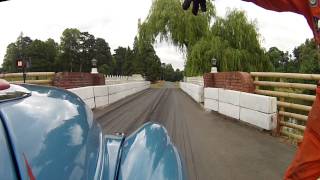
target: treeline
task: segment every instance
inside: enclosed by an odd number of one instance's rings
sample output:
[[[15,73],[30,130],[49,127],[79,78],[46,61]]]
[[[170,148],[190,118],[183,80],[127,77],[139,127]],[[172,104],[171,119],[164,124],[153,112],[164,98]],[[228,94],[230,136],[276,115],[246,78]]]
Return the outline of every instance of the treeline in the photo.
[[[268,57],[272,63],[274,68],[274,71],[278,72],[299,73],[303,73],[320,74],[320,52],[314,40],[312,39],[307,39],[304,43],[294,49],[292,55],[288,52],[284,52],[275,47],[270,48],[266,53]]]
[[[77,29],[70,28],[64,30],[60,39],[60,44],[51,39],[45,41],[37,40],[39,39],[34,40],[27,36],[20,35],[15,42],[8,44],[2,67],[2,71],[8,73],[19,72],[16,66],[16,59],[23,59],[27,61],[29,65],[27,70],[31,72],[42,72],[46,71],[63,72],[90,72],[92,65],[91,59],[96,59],[99,72],[108,75],[124,75],[141,74],[151,81],[154,81],[162,79],[170,81],[180,81],[183,77],[183,73],[179,69],[175,70],[172,68],[171,64],[162,64],[151,43],[145,42],[138,42],[138,38],[135,38],[134,44],[132,49],[129,47],[117,47],[112,55],[109,44],[102,38],[97,38],[93,35],[87,32],[82,32]]]

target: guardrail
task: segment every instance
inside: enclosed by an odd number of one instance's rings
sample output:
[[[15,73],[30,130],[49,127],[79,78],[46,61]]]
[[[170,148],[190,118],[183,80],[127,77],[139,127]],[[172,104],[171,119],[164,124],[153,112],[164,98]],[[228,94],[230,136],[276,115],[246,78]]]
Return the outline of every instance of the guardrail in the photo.
[[[278,115],[278,124],[276,132],[278,134],[284,135],[295,139],[299,141],[302,140],[305,127],[308,117],[307,115],[311,109],[311,105],[316,98],[315,93],[316,87],[317,89],[316,81],[320,80],[320,74],[310,74],[288,73],[280,73],[258,72],[251,72],[250,74],[254,79],[254,83],[256,87],[255,93],[263,95],[273,96],[278,98],[277,104],[279,108]],[[308,80],[315,81],[314,84],[310,84],[303,82],[297,82],[300,80]],[[308,90],[312,92],[311,94],[305,94],[304,90]]]
[[[47,85],[52,85],[55,72],[29,72],[27,73],[26,74],[26,83],[32,84]],[[16,84],[23,83],[23,74],[21,73],[9,73],[7,74],[0,74],[0,78],[4,79],[12,83],[18,83]]]
[[[150,88],[150,82],[148,81],[141,81],[139,82],[133,82],[120,84],[110,85],[90,86],[77,88],[69,89],[68,90],[78,95],[91,109],[104,107],[128,96],[133,94],[144,90]]]

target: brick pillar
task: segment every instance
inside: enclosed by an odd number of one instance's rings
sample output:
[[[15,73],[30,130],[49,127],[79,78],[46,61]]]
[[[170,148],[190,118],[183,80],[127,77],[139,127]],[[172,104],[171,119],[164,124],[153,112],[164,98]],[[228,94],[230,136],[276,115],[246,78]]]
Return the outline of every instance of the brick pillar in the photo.
[[[209,87],[222,88],[239,91],[251,93],[254,93],[255,89],[255,87],[253,83],[253,81],[249,73],[243,72],[222,72],[218,73],[208,73],[204,74],[204,81],[205,87]]]
[[[104,74],[92,74],[93,84],[94,85],[105,85],[105,78]]]
[[[213,75],[215,74],[211,73],[205,73],[203,77],[204,79],[204,87],[214,87],[214,76]]]

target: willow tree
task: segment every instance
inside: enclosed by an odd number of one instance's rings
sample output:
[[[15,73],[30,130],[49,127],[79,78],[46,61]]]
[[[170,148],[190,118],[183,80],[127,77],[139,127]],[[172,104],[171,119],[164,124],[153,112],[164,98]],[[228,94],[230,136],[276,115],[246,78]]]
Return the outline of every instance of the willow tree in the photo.
[[[154,0],[148,16],[144,23],[139,27],[139,37],[145,41],[151,41],[153,44],[159,36],[161,40],[170,40],[174,45],[179,46],[181,50],[185,48],[188,50],[203,37],[208,35],[210,31],[210,23],[212,19],[215,15],[215,9],[212,3],[208,0],[208,11],[197,16],[195,16],[189,11],[183,11],[181,7],[181,2],[178,0]]]
[[[258,32],[257,25],[256,21],[249,21],[246,16],[244,11],[240,11],[235,9],[235,10],[228,11],[226,17],[217,19],[216,23],[212,27],[211,31],[213,35],[219,37],[228,43],[228,47],[223,54],[219,68],[223,71],[265,71],[272,70],[272,64],[269,60],[265,53],[265,50],[261,47],[260,40],[260,36]]]
[[[218,66],[220,71],[244,71],[248,72],[253,71],[268,71],[273,70],[272,64],[266,55],[264,50],[261,46],[259,41],[260,37],[256,24],[256,22],[250,21],[246,18],[245,12],[242,11],[236,10],[228,11],[226,17],[224,18],[217,17],[213,25],[210,30],[210,35],[203,38],[195,44],[189,54],[185,68],[187,75],[199,75],[210,71],[211,61],[214,58],[218,60]]]
[[[250,22],[243,11],[233,10],[228,12],[225,18],[216,17],[215,12],[215,8],[211,1],[207,1],[208,7],[208,12],[199,14],[198,16],[194,16],[191,11],[182,11],[180,0],[154,0],[148,16],[144,23],[139,26],[139,38],[141,42],[146,41],[155,42],[158,37],[162,40],[169,40],[181,50],[186,51],[187,59],[185,65],[185,71],[188,76],[200,75],[210,71],[211,61],[214,58],[218,59],[218,63],[220,71],[266,71],[272,69],[272,65],[266,55],[260,44],[258,30],[255,22]]]

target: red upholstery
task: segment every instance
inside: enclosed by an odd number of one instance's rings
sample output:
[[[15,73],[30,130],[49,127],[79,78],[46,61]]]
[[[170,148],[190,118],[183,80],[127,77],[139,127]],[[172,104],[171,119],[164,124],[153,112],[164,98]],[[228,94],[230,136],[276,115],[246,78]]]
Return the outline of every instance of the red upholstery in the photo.
[[[0,90],[4,90],[10,88],[10,85],[6,80],[0,79]]]

